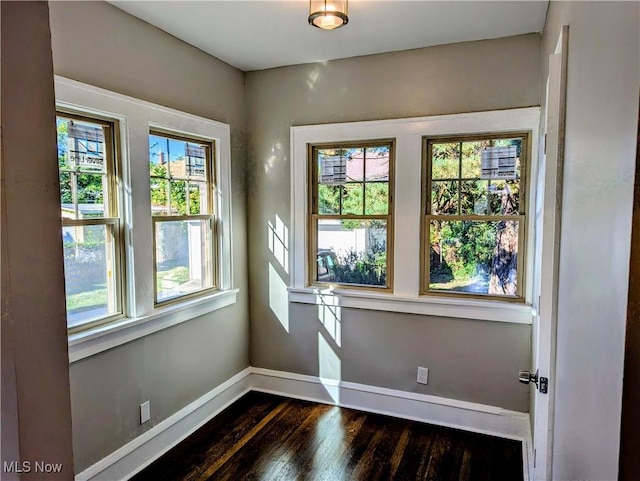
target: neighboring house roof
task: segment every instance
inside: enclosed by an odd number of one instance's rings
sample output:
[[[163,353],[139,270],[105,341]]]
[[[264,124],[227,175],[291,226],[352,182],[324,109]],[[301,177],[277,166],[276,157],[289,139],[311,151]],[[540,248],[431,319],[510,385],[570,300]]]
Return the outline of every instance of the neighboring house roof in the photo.
[[[366,161],[366,181],[388,180],[389,172],[389,157],[388,153],[382,154],[376,154],[368,153]],[[353,180],[358,181],[362,180],[365,165],[364,152],[360,151],[347,158],[346,170],[347,181]]]
[[[206,161],[204,156],[189,156],[187,157],[180,157],[169,162],[169,166],[171,177],[181,178],[185,178],[188,176],[205,178],[205,165]],[[162,150],[158,152],[158,159],[159,165],[166,165],[168,160],[165,153]]]

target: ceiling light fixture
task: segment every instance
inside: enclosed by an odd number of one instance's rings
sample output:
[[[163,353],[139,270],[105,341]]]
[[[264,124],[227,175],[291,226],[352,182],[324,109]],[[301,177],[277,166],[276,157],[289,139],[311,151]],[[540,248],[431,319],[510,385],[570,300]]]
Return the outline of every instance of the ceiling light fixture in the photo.
[[[348,0],[310,0],[310,13],[308,18],[309,24],[322,29],[331,30],[338,28],[348,23]]]

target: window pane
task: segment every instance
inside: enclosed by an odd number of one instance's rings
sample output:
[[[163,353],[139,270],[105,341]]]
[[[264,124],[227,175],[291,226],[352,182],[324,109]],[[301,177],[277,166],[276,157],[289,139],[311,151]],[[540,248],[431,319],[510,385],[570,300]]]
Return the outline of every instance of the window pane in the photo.
[[[432,220],[429,225],[430,251],[429,289],[482,294],[513,296],[517,294],[517,266],[519,221],[458,221]]]
[[[381,147],[371,147],[366,149],[366,181],[389,181],[390,150],[389,146],[383,146]]]
[[[60,196],[62,211],[62,217],[68,219],[81,219],[113,216],[109,210],[106,203],[108,193],[107,186],[107,163],[108,159],[106,154],[105,133],[106,126],[88,121],[66,118],[62,116],[56,116],[58,161],[60,186]]]
[[[481,175],[481,149],[486,146],[490,146],[490,141],[471,142],[466,142],[462,143],[462,178],[480,179]]]
[[[185,146],[186,172],[190,179],[206,181],[206,150],[203,145],[191,142],[187,142]]]
[[[171,215],[187,215],[187,204],[186,191],[187,183],[184,181],[175,181],[171,180],[170,183],[170,207]]]
[[[341,187],[338,185],[332,185],[320,184],[318,187],[318,214],[340,214],[340,197]]]
[[[482,178],[490,180],[508,180],[519,179],[521,174],[521,163],[520,159],[522,147],[522,139],[496,139],[491,142],[490,146],[484,147],[481,151],[482,173]]]
[[[72,179],[72,173],[61,172],[59,176],[60,182],[60,194],[62,213],[62,218],[75,218],[75,212],[73,200]]]
[[[107,162],[105,152],[105,141],[104,126],[94,123],[57,117],[58,145],[58,161],[60,168],[78,170],[86,172],[95,172],[106,173]]]
[[[317,220],[317,274],[316,281],[321,282],[378,286],[386,286],[387,264],[387,226],[385,220],[343,220]]]
[[[168,198],[168,191],[169,181],[164,179],[152,178],[150,186],[151,203],[152,215],[169,215]]]
[[[431,201],[432,202],[431,209],[431,214],[458,214],[458,181],[433,181],[431,185],[432,190]]]
[[[488,181],[474,180],[461,181],[461,215],[486,215],[488,206],[487,202]]]
[[[164,164],[155,164],[151,163],[150,166],[150,176],[153,178],[168,178],[168,168],[166,163]]]
[[[489,187],[489,198],[491,213],[495,215],[517,215],[519,212],[519,181],[491,181],[491,185]]]
[[[168,173],[170,177],[186,178],[187,174],[186,143],[187,142],[159,135],[149,134],[149,153],[150,171],[151,175],[157,175],[158,167],[162,167],[169,168]]]
[[[360,148],[353,148],[351,149],[341,149],[343,155],[346,159],[346,182],[352,182],[356,181],[360,182],[364,180],[364,149]]]
[[[520,201],[520,180],[513,180],[506,183],[509,193],[509,209],[503,209],[506,213],[511,214],[525,214],[523,207]]]
[[[150,174],[152,176],[160,176],[164,177],[167,176],[167,170],[166,166],[168,165],[166,138],[151,134],[149,136],[149,152]]]
[[[347,181],[347,164],[350,159],[349,153],[347,149],[321,149],[317,151],[318,175],[318,183],[332,185],[341,184]],[[357,173],[357,166],[351,165],[351,175]]]
[[[206,183],[204,182],[191,182],[189,185],[189,213],[193,215],[206,214],[208,211],[207,205],[208,201]]]
[[[108,216],[104,209],[104,190],[105,177],[100,174],[76,174],[77,184],[78,219],[88,218],[103,217]]]
[[[342,200],[342,215],[363,215],[364,210],[363,197],[364,192],[363,189],[363,184],[357,183],[350,184],[345,184],[342,191],[343,195]]]
[[[104,317],[119,312],[116,298],[115,245],[111,226],[99,225],[89,226],[63,227],[62,232],[63,238],[65,281],[68,327],[72,327]]]
[[[369,183],[365,184],[365,193],[366,197],[365,210],[366,215],[388,215],[389,193],[388,183],[384,182],[378,183]]]
[[[519,179],[521,176],[521,169],[522,147],[522,138],[514,138],[512,139],[498,139],[493,142],[493,145],[497,147],[502,147],[515,146],[516,152],[515,173],[515,177]]]
[[[186,141],[155,134],[149,134],[149,152],[150,174],[153,176],[164,176],[168,175],[172,178],[180,178],[184,179],[188,178],[196,180],[206,180],[207,165],[207,145],[192,141]],[[169,165],[169,171],[165,168]]]
[[[186,142],[168,138],[166,139],[167,149],[166,156],[169,160],[170,178],[186,178],[188,174],[185,149],[186,145]]]
[[[212,208],[209,196],[209,164],[211,147],[204,143],[183,140],[157,134],[149,134],[149,159],[152,215],[197,215],[210,213]]]
[[[431,144],[432,154],[431,163],[432,179],[454,179],[459,177],[460,151],[460,143],[437,143],[435,144]]]
[[[209,220],[193,220],[191,221],[164,221],[155,223],[155,253],[157,302],[161,302],[205,289],[213,287],[211,259],[211,229]]]
[[[58,164],[60,169],[71,169],[72,165],[70,157],[67,153],[68,129],[68,120],[58,117],[56,118],[57,133]],[[73,168],[75,168],[75,160],[73,163]]]

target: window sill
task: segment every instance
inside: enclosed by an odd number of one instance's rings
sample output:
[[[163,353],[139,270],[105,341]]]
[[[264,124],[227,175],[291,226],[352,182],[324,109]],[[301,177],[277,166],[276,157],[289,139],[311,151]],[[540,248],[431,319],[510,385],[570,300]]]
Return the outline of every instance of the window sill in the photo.
[[[342,289],[322,289],[315,287],[307,288],[289,288],[289,302],[319,305],[325,304],[351,308],[426,315],[523,324],[532,324],[532,309],[530,305],[506,302],[471,299],[454,299],[439,297],[403,297],[393,294],[375,293]]]
[[[136,318],[127,318],[70,335],[68,340],[69,350],[69,362],[72,363],[129,342],[233,304],[236,302],[236,296],[240,289],[231,289],[214,293],[201,298],[195,299],[159,308],[148,315]]]

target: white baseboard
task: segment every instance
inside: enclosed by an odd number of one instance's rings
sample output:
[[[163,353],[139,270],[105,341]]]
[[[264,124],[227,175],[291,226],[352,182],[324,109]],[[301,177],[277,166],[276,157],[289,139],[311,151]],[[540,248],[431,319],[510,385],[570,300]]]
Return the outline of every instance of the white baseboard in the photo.
[[[257,368],[252,368],[251,385],[252,390],[345,407],[438,425],[518,440],[526,440],[529,422],[528,414],[503,409],[498,407],[451,399],[348,382],[323,379],[317,377]]]
[[[522,441],[524,480],[529,481],[532,461],[529,415],[492,406],[348,382],[322,379],[318,377],[251,367],[244,370],[129,443],[77,475],[75,481],[111,481],[128,479],[187,437],[229,405],[251,390],[344,407],[486,434]]]
[[[122,447],[75,476],[75,481],[112,481],[128,479],[158,458],[163,454],[186,438],[224,409],[249,391],[251,368],[247,368],[231,378]]]

